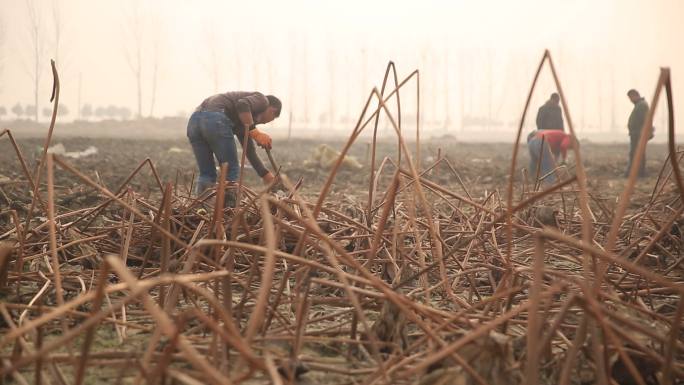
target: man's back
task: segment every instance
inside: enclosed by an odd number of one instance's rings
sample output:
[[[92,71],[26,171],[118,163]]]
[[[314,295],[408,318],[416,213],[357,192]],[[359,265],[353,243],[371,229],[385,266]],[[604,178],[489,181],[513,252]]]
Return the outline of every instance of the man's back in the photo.
[[[536,121],[538,131],[539,130],[564,130],[564,124],[562,116],[562,111],[559,105],[551,101],[547,101],[546,103],[539,108]]]
[[[558,152],[562,150],[566,150],[569,146],[570,142],[570,136],[564,132],[559,130],[542,130],[537,132],[535,136],[540,139],[544,138],[544,140],[551,148],[553,152]]]
[[[239,112],[248,111],[255,115],[265,110],[269,105],[268,99],[261,92],[254,92],[234,91],[213,95],[207,98],[197,107],[196,111],[204,111],[223,112],[237,125],[241,124],[238,115]]]

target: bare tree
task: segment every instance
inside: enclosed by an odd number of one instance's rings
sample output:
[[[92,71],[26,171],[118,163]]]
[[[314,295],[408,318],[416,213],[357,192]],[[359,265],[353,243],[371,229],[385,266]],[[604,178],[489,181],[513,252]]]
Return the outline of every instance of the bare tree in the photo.
[[[109,119],[113,119],[117,117],[119,110],[117,106],[113,105],[108,105],[104,110],[104,115],[106,115]]]
[[[142,118],[142,62],[143,38],[143,30],[142,19],[139,6],[136,6],[132,12],[126,12],[126,18],[125,35],[127,35],[123,41],[132,43],[125,43],[124,46],[127,61],[135,79],[137,95],[137,117]]]
[[[130,109],[127,107],[120,107],[118,110],[118,116],[124,121],[129,119],[131,115],[132,114]]]
[[[99,106],[94,110],[94,114],[96,117],[97,118],[101,120],[105,117],[106,113],[106,108],[101,106]]]
[[[449,44],[447,40],[446,45],[444,50],[445,54],[444,61],[444,80],[443,78],[444,86],[445,115],[444,126],[445,130],[450,129],[451,120],[450,113],[451,109],[449,97],[449,93],[450,85],[449,83],[450,79],[449,75],[450,71],[449,58]]]
[[[6,35],[6,29],[4,20],[2,16],[0,14],[0,74],[2,73],[4,66],[5,41]],[[2,88],[0,84],[0,92],[2,92]]]
[[[159,20],[155,20],[152,24],[154,29],[152,33],[151,62],[151,70],[152,82],[151,86],[150,109],[149,115],[153,117],[158,85],[159,69],[161,60],[162,44],[162,39],[161,26]]]
[[[292,125],[294,118],[295,118],[293,113],[295,104],[294,100],[295,92],[295,76],[297,72],[296,66],[297,48],[296,42],[294,43],[290,50],[290,65],[289,88],[289,92],[288,109],[289,113],[288,122],[288,130],[287,137],[288,141],[291,139]],[[291,37],[290,40],[294,42],[297,40]]]
[[[234,59],[234,63],[235,83],[237,89],[242,89],[242,66],[241,55],[232,55]],[[242,52],[240,47],[237,44],[239,44],[241,40],[237,39],[233,42],[236,44],[235,48],[235,52]]]
[[[82,116],[85,120],[89,120],[92,115],[94,114],[92,106],[90,103],[87,103],[81,107],[80,116]]]
[[[69,114],[70,113],[70,109],[65,105],[61,103],[60,102],[59,107],[57,113],[58,116],[65,116]]]
[[[53,57],[62,74],[65,72],[67,58],[65,54],[64,38],[65,26],[66,24],[63,15],[61,4],[61,0],[53,0],[51,12],[52,20],[52,29]],[[80,91],[81,83],[80,74],[79,72],[78,95],[78,100],[79,108],[76,109],[78,117],[80,119]],[[58,111],[58,116],[63,116],[68,114],[68,111],[63,111],[64,106],[60,105]]]
[[[202,63],[211,78],[214,93],[219,93],[220,75],[220,68],[222,67],[223,59],[220,47],[222,45],[220,38],[217,34],[215,24],[212,20],[206,24],[206,27],[204,33],[204,42],[207,47],[207,60]]]
[[[263,77],[260,69],[263,63],[262,62],[264,50],[263,49],[263,39],[255,37],[250,45],[251,51],[251,56],[252,66],[251,64],[253,78],[252,89],[262,89],[261,81]]]
[[[53,2],[52,11],[53,25],[54,59],[57,64],[60,64],[60,50],[62,41],[63,21],[59,0],[54,0]]]
[[[24,110],[24,112],[27,117],[38,114],[38,110],[35,105],[27,105]]]
[[[11,108],[11,112],[16,115],[16,118],[19,119],[25,114],[25,110],[23,106],[19,103],[17,103]]]
[[[81,102],[82,90],[82,73],[80,72],[79,71],[78,80],[77,102],[77,120],[81,120],[82,108]]]
[[[26,0],[26,5],[29,24],[29,28],[30,42],[32,46],[32,63],[29,67],[29,75],[31,76],[34,86],[34,118],[37,123],[39,117],[39,86],[41,78],[42,70],[41,64],[43,60],[44,48],[42,21],[38,10],[33,0]]]
[[[336,97],[335,93],[336,89],[335,78],[336,75],[335,70],[335,63],[337,58],[334,55],[333,49],[331,48],[328,51],[328,60],[329,82],[329,97],[328,120],[328,124],[329,130],[333,130],[334,121],[335,115],[335,107]],[[333,47],[333,43],[330,43],[328,47]]]
[[[152,12],[145,12],[141,7],[142,2],[136,2],[132,10],[124,10],[125,23],[124,28],[124,51],[130,69],[135,79],[137,102],[137,118],[143,118],[143,89],[150,85],[150,94],[149,115],[153,115],[156,102],[162,58],[163,45],[160,20],[155,17],[148,17]]]
[[[302,87],[304,94],[304,104],[303,102],[304,110],[304,117],[305,126],[308,126],[309,120],[309,87],[308,76],[309,72],[308,63],[308,45],[306,39],[304,42],[302,56],[303,60],[302,69],[303,80],[302,81]]]

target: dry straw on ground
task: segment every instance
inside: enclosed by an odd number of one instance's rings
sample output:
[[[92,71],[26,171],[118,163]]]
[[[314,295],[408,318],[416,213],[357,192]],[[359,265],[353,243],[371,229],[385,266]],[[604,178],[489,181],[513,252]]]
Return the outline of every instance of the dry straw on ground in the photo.
[[[421,166],[419,129],[413,155],[405,143],[401,119],[400,90],[419,81],[418,70],[400,82],[393,64],[389,63],[380,91],[373,89],[353,131],[315,202],[306,201],[283,173],[284,195],[240,187],[238,208],[223,209],[224,183],[200,199],[190,196],[191,187],[160,181],[152,160],[143,161],[116,191],[110,191],[59,157],[44,152],[32,174],[8,129],[1,134],[12,142],[25,180],[1,186],[4,200],[14,204],[1,212],[0,283],[3,299],[0,305],[0,382],[18,383],[333,384],[675,384],[684,380],[682,232],[683,186],[679,165],[682,155],[675,148],[669,70],[662,69],[647,125],[664,87],[669,111],[670,161],[663,166],[649,203],[628,211],[637,171],[634,167],[615,208],[588,192],[579,148],[574,149],[577,166],[573,176],[564,165],[555,170],[561,182],[542,188],[537,177],[519,173],[516,143],[505,197],[496,190],[483,199],[474,199],[463,183],[457,192],[429,181],[430,169],[458,174],[445,157],[438,157],[434,164]],[[351,206],[327,200],[342,159],[362,131],[372,126],[375,134],[380,116],[389,120],[397,135],[397,155],[376,166],[375,135],[371,149],[367,200]],[[75,192],[55,183],[55,173],[77,180],[99,199],[93,207],[70,207]],[[127,185],[146,166],[154,173],[160,193],[146,199]],[[548,51],[542,58],[534,82],[547,62],[556,82],[572,134],[573,124]],[[59,81],[53,64],[55,107],[59,98]],[[50,145],[56,110],[44,148]],[[516,140],[521,137],[528,97]],[[638,156],[643,156],[646,140],[643,136]],[[386,93],[389,78],[395,87]]]

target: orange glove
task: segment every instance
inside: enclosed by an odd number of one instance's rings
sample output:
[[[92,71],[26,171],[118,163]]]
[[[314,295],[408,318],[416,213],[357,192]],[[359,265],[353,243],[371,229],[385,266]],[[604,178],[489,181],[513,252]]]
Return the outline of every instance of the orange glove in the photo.
[[[263,176],[262,175],[262,180],[266,186],[270,184],[275,180],[275,176],[270,172],[269,172]]]
[[[267,134],[261,132],[257,129],[254,129],[249,132],[250,137],[254,140],[255,140],[258,145],[266,149],[271,149],[272,145],[272,141],[271,137]]]

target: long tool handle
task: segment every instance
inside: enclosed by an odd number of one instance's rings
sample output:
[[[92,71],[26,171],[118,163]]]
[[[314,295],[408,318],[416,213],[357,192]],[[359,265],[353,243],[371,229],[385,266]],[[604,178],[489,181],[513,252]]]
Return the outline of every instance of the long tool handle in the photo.
[[[273,169],[273,172],[277,174],[280,172],[280,168],[275,161],[275,160],[270,150],[271,149],[265,149],[266,152],[270,162]]]

